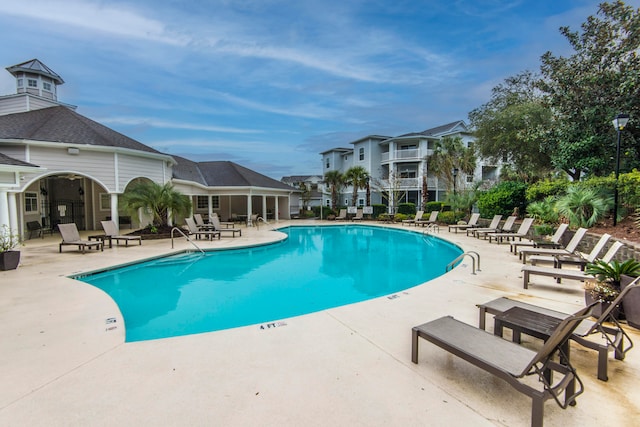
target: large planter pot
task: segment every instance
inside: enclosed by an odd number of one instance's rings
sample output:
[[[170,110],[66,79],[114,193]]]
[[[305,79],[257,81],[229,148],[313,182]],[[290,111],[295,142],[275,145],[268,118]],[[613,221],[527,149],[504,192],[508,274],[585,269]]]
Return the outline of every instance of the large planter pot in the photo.
[[[9,251],[0,253],[0,270],[4,271],[8,270],[12,270],[17,268],[20,260],[20,251]]]
[[[628,324],[636,329],[640,329],[640,288],[633,288],[623,298],[622,304],[624,309],[625,316]],[[621,289],[624,289],[636,278],[628,276],[621,276]]]
[[[592,317],[596,318],[596,319],[600,317],[604,310],[608,308],[610,304],[609,302],[601,302],[597,304],[592,308]],[[588,306],[595,302],[589,291],[585,290],[585,304]],[[614,318],[619,319],[620,315],[620,311],[618,307],[617,307],[612,310],[611,314]]]

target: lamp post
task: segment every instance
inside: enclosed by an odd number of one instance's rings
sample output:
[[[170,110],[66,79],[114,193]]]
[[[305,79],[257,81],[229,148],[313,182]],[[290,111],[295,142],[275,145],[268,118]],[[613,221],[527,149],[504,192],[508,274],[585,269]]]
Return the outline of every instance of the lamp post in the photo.
[[[613,121],[613,124],[616,129],[617,133],[616,160],[615,172],[614,197],[613,222],[614,228],[617,224],[618,198],[618,183],[620,163],[621,137],[621,132],[625,127],[629,120],[629,114],[622,114],[617,115]]]
[[[454,168],[452,169],[453,181],[453,191],[454,197],[456,194],[456,184],[458,172],[459,171],[458,168]]]

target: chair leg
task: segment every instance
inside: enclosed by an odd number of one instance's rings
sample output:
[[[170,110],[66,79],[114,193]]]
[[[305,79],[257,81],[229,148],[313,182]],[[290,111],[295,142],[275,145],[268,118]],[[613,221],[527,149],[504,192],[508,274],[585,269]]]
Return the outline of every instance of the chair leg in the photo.
[[[412,342],[411,359],[413,363],[417,364],[418,362],[418,342],[419,340],[418,331],[414,329],[412,331]]]
[[[532,399],[531,427],[543,427],[544,409],[544,399],[541,397],[535,397],[535,395]]]
[[[598,379],[604,381],[608,381],[608,346],[601,346],[598,350],[598,366],[597,375]]]

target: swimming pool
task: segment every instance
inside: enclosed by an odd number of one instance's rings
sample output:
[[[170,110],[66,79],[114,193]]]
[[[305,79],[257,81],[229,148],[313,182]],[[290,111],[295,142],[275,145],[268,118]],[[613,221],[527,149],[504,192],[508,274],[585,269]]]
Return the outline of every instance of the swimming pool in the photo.
[[[257,247],[212,251],[204,253],[184,253],[76,278],[103,290],[115,300],[125,320],[127,342],[138,341],[207,332],[274,321],[395,293],[428,281],[444,273],[446,265],[462,252],[459,247],[438,238],[407,231],[371,226],[350,224],[334,226],[295,226],[279,229],[289,237],[281,242]]]

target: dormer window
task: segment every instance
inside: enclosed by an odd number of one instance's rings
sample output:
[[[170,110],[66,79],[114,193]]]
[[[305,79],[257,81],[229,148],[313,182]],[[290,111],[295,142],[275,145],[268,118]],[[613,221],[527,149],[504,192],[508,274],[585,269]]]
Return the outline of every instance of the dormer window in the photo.
[[[17,80],[17,86],[19,87],[23,87],[24,83],[22,78],[18,79]]]
[[[47,82],[43,82],[43,89],[50,92],[51,90],[51,84]]]
[[[33,79],[28,79],[28,87],[32,88],[36,88],[38,87],[37,80]]]

